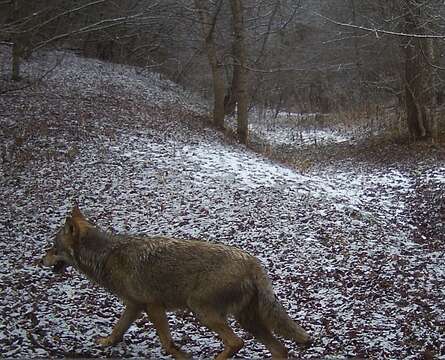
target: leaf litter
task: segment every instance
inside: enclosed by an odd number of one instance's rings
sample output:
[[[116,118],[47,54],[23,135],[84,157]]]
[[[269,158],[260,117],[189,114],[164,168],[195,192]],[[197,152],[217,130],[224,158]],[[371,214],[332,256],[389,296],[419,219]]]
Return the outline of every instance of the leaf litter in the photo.
[[[303,174],[293,168],[273,162],[241,146],[228,143],[222,134],[201,124],[207,110],[202,100],[155,74],[145,74],[130,66],[114,65],[61,52],[54,52],[32,58],[23,68],[29,78],[36,77],[50,62],[63,62],[45,80],[32,87],[0,97],[0,118],[2,141],[2,159],[0,187],[0,270],[1,298],[0,348],[3,357],[134,357],[167,358],[151,325],[144,317],[131,327],[122,344],[112,348],[102,348],[94,344],[95,337],[109,333],[123,307],[119,301],[73,270],[61,277],[39,266],[39,261],[74,201],[78,201],[89,218],[106,230],[200,239],[236,245],[257,256],[263,263],[273,281],[276,293],[292,317],[315,337],[314,345],[305,351],[287,341],[291,356],[303,359],[386,358],[415,359],[428,356],[445,357],[444,163],[416,163],[409,166],[340,166],[334,163]],[[173,336],[184,349],[199,358],[209,358],[221,349],[221,344],[188,313],[169,314]],[[266,349],[234,324],[236,330],[247,342],[238,357],[247,359],[267,357]]]

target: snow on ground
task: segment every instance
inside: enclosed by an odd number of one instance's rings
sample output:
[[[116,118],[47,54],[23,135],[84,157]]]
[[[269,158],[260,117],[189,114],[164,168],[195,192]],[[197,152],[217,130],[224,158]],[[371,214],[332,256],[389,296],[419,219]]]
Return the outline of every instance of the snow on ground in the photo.
[[[353,138],[346,134],[329,130],[315,129],[299,129],[279,126],[271,127],[267,127],[260,125],[253,124],[249,126],[249,130],[255,133],[267,142],[275,146],[282,146],[288,144],[308,145],[328,143],[340,143],[349,141]]]
[[[327,127],[324,123],[324,115],[313,113],[304,114],[279,112],[278,114],[274,114],[270,111],[260,112],[256,110],[256,116],[252,116],[252,119],[249,125],[249,130],[255,133],[258,137],[272,146],[283,146],[291,144],[293,146],[314,145],[351,142],[353,137],[352,135],[338,129],[334,130]]]
[[[195,238],[237,245],[260,258],[271,277],[278,297],[292,316],[315,337],[314,345],[305,351],[287,341],[292,356],[303,359],[384,358],[416,359],[426,355],[445,356],[445,276],[443,240],[434,237],[443,233],[443,196],[445,163],[435,165],[417,164],[410,169],[356,167],[348,169],[331,166],[305,174],[270,161],[240,146],[225,144],[221,135],[198,125],[190,112],[200,109],[191,95],[183,95],[176,86],[152,76],[145,76],[128,67],[112,65],[64,54],[66,70],[58,69],[36,89],[28,89],[9,97],[0,97],[0,121],[5,139],[0,181],[0,314],[0,349],[3,357],[135,357],[166,358],[153,328],[145,318],[138,320],[119,346],[103,349],[94,344],[94,337],[108,333],[122,308],[117,300],[71,269],[67,276],[56,275],[37,264],[73,203],[77,201],[90,219],[107,230]],[[171,314],[170,321],[174,337],[183,348],[198,358],[209,358],[221,348],[221,344],[189,314]],[[247,359],[268,357],[264,347],[236,327],[247,343],[238,356]],[[430,206],[433,223],[422,222],[422,206]],[[28,136],[21,145],[13,137],[18,126]],[[421,193],[431,200],[427,205],[418,202]],[[42,62],[36,61],[24,69],[31,72]]]

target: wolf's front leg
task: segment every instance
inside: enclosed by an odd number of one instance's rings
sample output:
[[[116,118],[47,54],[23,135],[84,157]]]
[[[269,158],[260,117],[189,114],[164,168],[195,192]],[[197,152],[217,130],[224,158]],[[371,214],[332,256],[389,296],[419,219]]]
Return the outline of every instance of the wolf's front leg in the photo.
[[[141,313],[141,307],[131,303],[126,305],[126,307],[112,331],[111,335],[104,337],[99,337],[96,341],[99,345],[104,346],[110,346],[114,345],[118,343],[122,340],[124,334],[135,320],[138,318]]]
[[[157,304],[148,304],[146,310],[149,319],[153,322],[162,345],[168,354],[172,355],[176,359],[188,359],[192,357],[188,353],[181,351],[174,342],[171,336],[168,321],[165,310],[166,309]]]

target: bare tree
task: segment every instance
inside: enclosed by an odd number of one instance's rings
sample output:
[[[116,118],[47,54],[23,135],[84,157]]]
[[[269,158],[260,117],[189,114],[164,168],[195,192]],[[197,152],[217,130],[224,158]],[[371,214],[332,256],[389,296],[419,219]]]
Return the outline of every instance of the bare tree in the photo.
[[[240,142],[247,145],[248,137],[248,102],[247,65],[247,54],[245,40],[244,12],[241,0],[231,0],[231,4],[233,28],[233,47],[234,71],[231,93],[236,100],[237,106],[237,131]]]
[[[201,23],[204,42],[205,47],[209,64],[211,68],[213,85],[213,97],[214,101],[213,110],[213,121],[215,126],[220,129],[224,129],[224,121],[225,113],[224,108],[225,86],[223,60],[218,55],[216,43],[216,26],[218,15],[220,12],[223,2],[223,0],[218,1],[212,12],[209,7],[209,3],[205,0],[195,0],[195,6],[198,12]]]
[[[405,101],[407,121],[408,128],[411,138],[415,140],[431,138],[432,134],[431,127],[431,120],[427,109],[432,105],[431,76],[431,64],[433,60],[432,44],[431,39],[410,37],[406,37],[404,42],[405,62]],[[404,17],[405,29],[405,33],[410,34],[426,34],[425,24],[428,23],[424,15],[421,2],[416,0],[410,0],[405,3],[403,8],[405,12]]]
[[[97,46],[96,54],[110,60],[116,60],[114,53],[114,47],[121,46],[126,38],[136,39],[135,29],[148,32],[159,32],[160,14],[163,6],[159,0],[147,3],[136,0],[126,0],[118,3],[110,0],[36,0],[28,3],[22,0],[13,0],[6,4],[0,3],[0,7],[7,10],[0,15],[0,39],[13,47],[12,56],[13,79],[19,78],[19,64],[21,59],[42,48],[59,45],[77,46],[83,43],[83,50],[86,50],[85,44],[94,42]],[[139,47],[141,43],[132,41],[130,46],[125,48],[125,52],[130,53],[134,47]],[[138,36],[139,41],[147,40],[147,36]],[[151,47],[142,47],[149,50]],[[120,57],[126,59],[126,55]]]
[[[444,70],[438,62],[440,58],[439,54],[444,51],[439,46],[438,40],[445,38],[444,30],[445,24],[443,15],[444,9],[444,3],[438,1],[400,0],[392,2],[377,1],[372,4],[366,4],[362,1],[354,0],[353,19],[332,19],[333,13],[322,17],[330,23],[352,31],[355,39],[359,35],[363,38],[374,39],[366,51],[370,54],[363,61],[363,65],[358,69],[366,82],[366,78],[373,79],[373,85],[377,91],[387,92],[400,100],[399,104],[403,106],[406,117],[406,127],[411,139],[416,140],[428,139],[432,137],[431,120],[431,114],[434,110],[436,93],[441,94],[438,88],[443,87],[439,72]],[[380,59],[386,59],[383,63]]]
[[[12,62],[11,78],[14,82],[20,80],[20,63],[25,44],[24,38],[23,34],[17,33],[12,37]],[[20,17],[20,7],[19,0],[15,0],[11,2],[11,21],[15,23],[19,21]]]
[[[206,52],[212,75],[213,95],[213,121],[216,127],[221,129],[224,128],[224,119],[226,114],[232,112],[236,107],[237,111],[237,131],[240,142],[247,143],[248,139],[248,88],[247,65],[247,55],[245,39],[244,8],[241,0],[231,0],[230,4],[231,22],[224,22],[220,15],[223,10],[224,1],[220,0],[211,6],[208,1],[200,0],[194,0],[195,7],[198,11],[204,42],[204,47]],[[221,38],[224,32],[230,34],[230,56],[226,56],[227,50],[223,43],[217,43],[217,35]],[[232,74],[232,78],[230,86],[226,87],[226,82],[225,69],[229,65],[226,59],[231,58]],[[217,32],[219,28],[220,33]]]

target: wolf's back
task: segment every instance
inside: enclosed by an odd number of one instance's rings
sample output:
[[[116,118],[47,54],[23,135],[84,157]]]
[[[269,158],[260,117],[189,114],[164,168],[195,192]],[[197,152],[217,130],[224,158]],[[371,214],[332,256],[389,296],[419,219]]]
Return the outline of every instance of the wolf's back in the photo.
[[[114,268],[119,277],[119,284],[123,283],[124,296],[128,293],[136,294],[141,298],[148,298],[161,301],[169,309],[182,308],[189,306],[191,302],[207,302],[219,307],[222,313],[226,312],[231,313],[238,310],[253,291],[253,274],[257,267],[257,259],[236,248],[202,241],[184,240],[160,237],[139,238],[135,237],[121,240],[122,247],[113,253],[113,257],[120,257]]]

